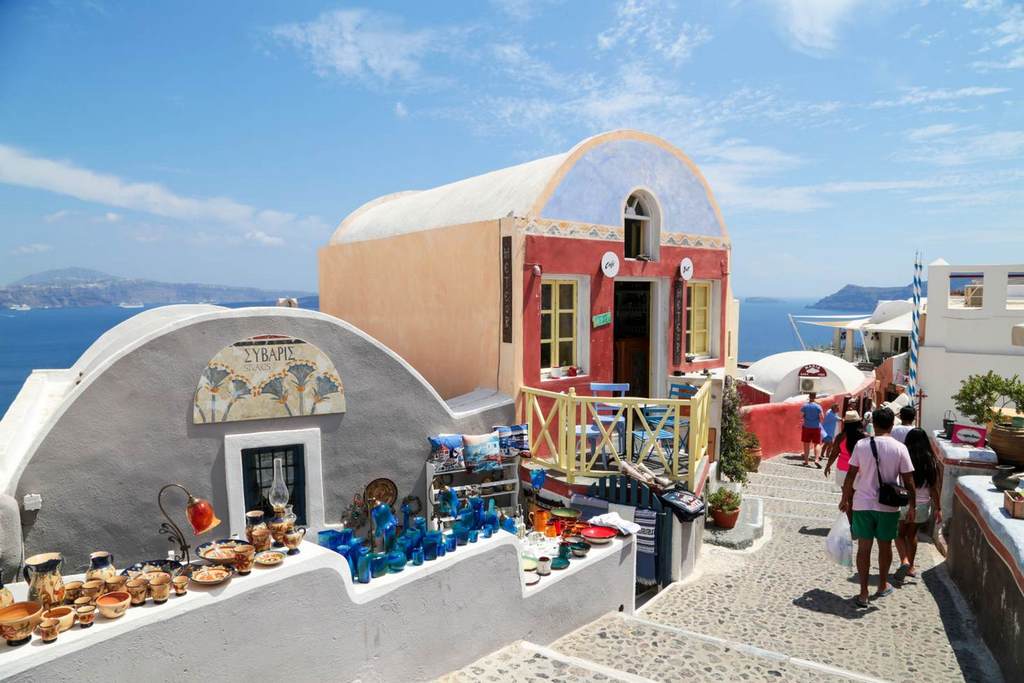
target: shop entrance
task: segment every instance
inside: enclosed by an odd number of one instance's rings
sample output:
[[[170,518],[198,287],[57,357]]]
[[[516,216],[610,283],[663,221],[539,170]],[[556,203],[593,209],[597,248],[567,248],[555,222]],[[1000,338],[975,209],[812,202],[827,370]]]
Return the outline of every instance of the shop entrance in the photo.
[[[630,387],[629,396],[650,396],[649,389],[651,354],[651,321],[652,287],[650,281],[616,281],[614,287],[614,363],[613,374],[615,383],[628,383]]]

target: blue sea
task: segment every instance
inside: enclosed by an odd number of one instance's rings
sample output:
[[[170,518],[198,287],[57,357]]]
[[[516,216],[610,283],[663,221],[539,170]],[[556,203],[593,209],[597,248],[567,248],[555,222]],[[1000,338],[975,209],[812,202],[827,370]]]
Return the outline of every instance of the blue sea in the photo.
[[[35,309],[23,312],[0,310],[0,414],[6,411],[32,369],[68,368],[102,333],[141,310],[104,307],[54,309]],[[806,309],[813,299],[789,299],[774,303],[741,303],[739,357],[743,361],[753,361],[771,354],[800,348],[787,317],[787,313],[822,314],[841,314],[846,312]],[[831,342],[831,332],[826,329],[801,325],[801,333],[809,346]],[[234,307],[261,305],[261,302],[228,305]]]

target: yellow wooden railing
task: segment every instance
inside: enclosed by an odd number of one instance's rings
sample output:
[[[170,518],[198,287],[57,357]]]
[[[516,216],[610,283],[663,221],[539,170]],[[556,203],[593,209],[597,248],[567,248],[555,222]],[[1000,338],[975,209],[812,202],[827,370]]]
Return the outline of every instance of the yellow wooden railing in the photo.
[[[693,397],[686,399],[658,399],[638,397],[608,397],[575,395],[575,389],[560,393],[525,387],[521,391],[520,413],[528,427],[528,441],[531,455],[550,469],[564,473],[570,483],[581,476],[598,477],[618,472],[619,462],[634,464],[643,462],[654,471],[675,481],[685,479],[689,490],[695,490],[697,476],[707,455],[711,386],[709,382],[702,385]]]

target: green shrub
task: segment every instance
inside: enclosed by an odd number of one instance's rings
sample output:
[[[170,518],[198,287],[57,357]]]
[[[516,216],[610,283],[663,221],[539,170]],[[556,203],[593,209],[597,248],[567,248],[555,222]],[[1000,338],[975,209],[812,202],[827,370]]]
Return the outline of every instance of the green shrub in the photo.
[[[708,507],[712,511],[732,512],[740,508],[741,500],[741,493],[727,488],[723,487],[708,496]]]

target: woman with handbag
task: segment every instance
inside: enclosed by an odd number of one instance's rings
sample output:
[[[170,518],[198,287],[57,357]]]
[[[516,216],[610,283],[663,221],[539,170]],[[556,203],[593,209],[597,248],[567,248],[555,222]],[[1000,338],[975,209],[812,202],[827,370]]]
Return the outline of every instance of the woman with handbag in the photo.
[[[915,562],[918,542],[917,535],[920,528],[934,517],[938,526],[942,520],[940,498],[941,486],[939,466],[929,438],[926,432],[920,428],[914,428],[907,432],[905,441],[914,469],[913,476],[916,493],[914,502],[901,508],[899,529],[896,544],[901,563],[896,573],[896,579],[901,580],[906,576],[917,577]],[[915,517],[912,522],[906,518],[911,504],[915,507]]]
[[[892,543],[898,535],[899,508],[915,499],[914,469],[906,446],[889,435],[896,418],[890,409],[883,407],[873,411],[872,418],[875,436],[859,440],[851,457],[839,507],[840,511],[852,510],[852,533],[858,544],[856,561],[861,591],[854,601],[858,607],[865,608],[869,605],[868,585],[872,545],[878,542],[879,584],[874,599],[891,595],[892,589],[888,582],[888,573],[892,560]],[[906,520],[913,523],[917,509],[909,507]]]

